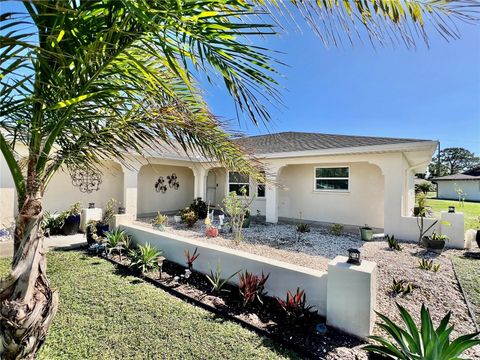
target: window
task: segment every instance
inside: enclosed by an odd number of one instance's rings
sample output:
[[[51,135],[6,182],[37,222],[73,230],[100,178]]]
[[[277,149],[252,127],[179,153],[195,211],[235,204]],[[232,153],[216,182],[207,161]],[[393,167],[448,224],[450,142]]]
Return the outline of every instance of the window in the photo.
[[[315,191],[349,191],[349,167],[319,167],[315,169]]]
[[[261,181],[258,181],[257,184],[257,197],[260,198],[264,198],[265,196],[265,180]],[[265,171],[261,171],[260,173],[262,178],[265,179]]]
[[[244,186],[246,190],[246,195],[249,195],[249,177],[238,172],[229,172],[229,193],[231,192],[235,192],[239,195],[243,195],[242,194],[241,190]]]

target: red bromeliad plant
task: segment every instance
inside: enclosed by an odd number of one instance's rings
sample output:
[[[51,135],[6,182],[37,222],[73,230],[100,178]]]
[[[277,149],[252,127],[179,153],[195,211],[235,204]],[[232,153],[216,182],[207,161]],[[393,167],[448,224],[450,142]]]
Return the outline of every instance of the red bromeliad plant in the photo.
[[[253,303],[257,299],[263,305],[262,297],[267,294],[264,291],[265,284],[269,277],[269,274],[266,276],[262,273],[261,277],[252,273],[246,272],[239,275],[239,290],[242,300],[243,306]]]
[[[197,253],[198,248],[195,248],[194,252],[191,256],[190,253],[190,252],[187,248],[184,252],[185,258],[186,256],[186,261],[187,265],[190,270],[193,268],[193,263],[199,256],[201,254]]]
[[[294,295],[290,290],[287,291],[287,295],[286,300],[281,299],[277,298],[278,303],[283,310],[287,314],[288,318],[294,322],[297,322],[301,320],[308,319],[308,317],[314,313],[313,306],[306,306],[306,295],[304,290],[300,290],[298,287]]]

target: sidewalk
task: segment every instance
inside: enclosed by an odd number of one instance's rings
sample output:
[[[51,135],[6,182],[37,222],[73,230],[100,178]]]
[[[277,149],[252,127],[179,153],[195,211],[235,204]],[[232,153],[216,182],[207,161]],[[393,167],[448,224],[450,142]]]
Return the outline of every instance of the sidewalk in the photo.
[[[61,236],[63,235],[48,237],[50,238],[44,238],[44,245],[47,249],[60,248],[71,248],[69,249],[77,248],[83,245],[86,245],[86,239],[84,234],[79,233],[79,234],[68,236]],[[6,241],[4,242],[0,242],[0,257],[11,257],[13,254],[13,241]]]

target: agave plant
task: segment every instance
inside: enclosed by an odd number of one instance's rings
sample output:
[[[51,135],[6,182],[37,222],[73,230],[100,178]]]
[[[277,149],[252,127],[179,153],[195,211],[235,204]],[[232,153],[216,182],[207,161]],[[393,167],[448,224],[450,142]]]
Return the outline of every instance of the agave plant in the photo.
[[[228,278],[222,279],[222,269],[220,259],[217,264],[217,267],[215,272],[214,273],[212,269],[210,269],[210,275],[205,275],[212,286],[212,291],[214,294],[218,294],[223,291],[228,293],[228,290],[224,289],[224,287],[233,277],[239,273],[239,271],[236,272],[229,276]]]
[[[461,336],[450,342],[450,336],[454,328],[448,325],[452,312],[448,312],[435,329],[428,309],[422,303],[420,330],[416,325],[411,316],[405,308],[397,304],[402,319],[406,326],[406,329],[396,324],[387,317],[377,312],[377,314],[383,322],[377,325],[384,330],[390,335],[391,339],[380,336],[370,336],[370,338],[380,344],[378,345],[374,344],[363,347],[364,350],[385,356],[389,358],[403,360],[450,360],[459,359],[459,356],[468,349],[476,345],[480,345],[480,339],[474,339],[479,333],[474,333]]]
[[[429,271],[438,272],[440,268],[440,264],[436,264],[433,260],[421,259],[419,261],[419,268],[423,270]]]
[[[130,253],[131,261],[132,261],[130,266],[135,269],[142,273],[146,273],[148,271],[153,270],[158,268],[157,258],[161,256],[162,252],[158,250],[149,243],[144,244],[146,245],[140,245],[137,250],[131,250]]]
[[[390,249],[400,251],[402,250],[402,248],[399,244],[398,240],[397,239],[396,240],[394,235],[386,235],[387,242]]]
[[[124,230],[119,229],[115,229],[105,233],[106,240],[106,244],[105,244],[107,251],[108,254],[110,254],[114,251],[118,252],[121,257],[121,252],[123,248],[124,250],[124,243],[127,236]]]

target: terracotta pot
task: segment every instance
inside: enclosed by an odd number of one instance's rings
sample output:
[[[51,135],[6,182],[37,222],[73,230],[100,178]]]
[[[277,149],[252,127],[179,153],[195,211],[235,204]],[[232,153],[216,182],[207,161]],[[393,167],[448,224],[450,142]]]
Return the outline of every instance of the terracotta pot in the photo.
[[[206,233],[207,237],[216,237],[219,235],[219,231],[218,228],[212,227],[206,229]]]

